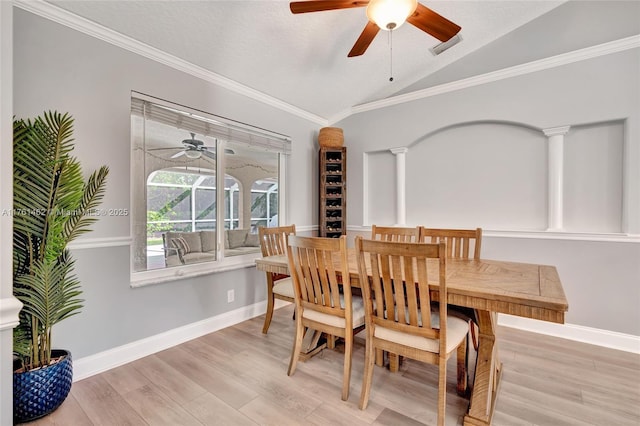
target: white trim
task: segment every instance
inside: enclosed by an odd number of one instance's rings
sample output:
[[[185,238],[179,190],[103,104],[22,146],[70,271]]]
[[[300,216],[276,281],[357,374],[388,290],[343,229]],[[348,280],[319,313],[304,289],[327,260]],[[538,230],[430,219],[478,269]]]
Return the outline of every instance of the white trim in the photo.
[[[586,241],[611,242],[636,243],[640,243],[640,235],[628,234],[608,234],[586,233],[559,232],[551,231],[531,231],[487,230],[483,230],[483,237],[517,238],[551,240],[563,240]]]
[[[548,138],[547,147],[547,165],[548,195],[548,215],[547,230],[552,231],[563,231],[564,191],[564,136],[569,130],[571,126],[562,126],[543,130],[544,135]]]
[[[266,300],[200,321],[180,327],[92,355],[78,359],[74,359],[74,370],[73,381],[78,381],[166,349],[185,342],[256,317],[262,315],[266,312]],[[276,300],[275,309],[288,305],[288,302]]]
[[[605,330],[570,324],[559,324],[502,314],[498,315],[498,324],[500,325],[538,333],[605,347],[618,350],[640,354],[640,336],[637,336]]]
[[[519,65],[401,95],[354,106],[328,119],[321,117],[275,98],[150,46],[41,0],[14,0],[13,4],[22,9],[65,26],[191,75],[292,114],[315,123],[324,127],[358,113],[386,107],[459,90],[577,62],[640,47],[640,35],[636,35]]]
[[[106,42],[230,90],[315,123],[324,127],[358,113],[386,107],[479,85],[569,64],[631,49],[640,47],[640,35],[633,36],[526,63],[417,91],[355,106],[326,119],[275,98],[150,46],[41,0],[14,0],[13,4],[20,8]]]
[[[239,269],[255,267],[255,259],[261,257],[261,253],[259,252],[243,255],[231,256],[227,257],[222,260],[196,263],[192,264],[166,268],[155,269],[131,273],[130,286],[136,288],[190,278],[217,273],[235,270]]]
[[[22,9],[93,37],[155,61],[188,74],[268,105],[323,126],[327,126],[327,120],[321,117],[251,88],[242,84],[193,64],[127,36],[41,0],[14,0],[14,5]]]
[[[18,315],[23,305],[17,298],[13,297],[9,297],[0,299],[0,331],[11,329],[18,325],[19,321]]]
[[[68,248],[72,250],[78,250],[100,248],[110,247],[125,246],[130,246],[132,243],[132,236],[123,236],[121,237],[90,238],[82,238],[73,242],[68,245]]]
[[[396,224],[393,226],[406,226],[406,153],[410,150],[406,147],[390,148],[391,153],[396,156]]]
[[[425,98],[497,81],[540,71],[623,51],[640,47],[640,34],[629,37],[542,59],[467,78],[417,91],[355,106],[348,112],[337,115],[331,119],[330,123],[338,119],[342,119],[354,114],[374,110]]]
[[[541,231],[499,230],[495,230],[483,229],[483,237],[510,238],[538,239],[543,240],[568,240],[587,241],[610,242],[633,243],[640,243],[640,235],[636,234],[609,234],[560,232],[540,230]],[[365,225],[359,226],[351,225],[346,229],[353,232],[360,232],[371,233],[371,225]],[[410,223],[408,226],[412,226]]]
[[[300,225],[300,226],[296,224],[296,233],[301,233],[318,231],[319,230],[319,226],[317,225]]]
[[[188,341],[261,315],[266,311],[266,300],[252,305],[244,307],[184,326],[114,348],[92,355],[74,360],[74,381],[78,381]],[[510,327],[597,345],[630,352],[640,353],[640,337],[591,328],[567,324],[563,325],[499,314],[499,325]],[[276,300],[275,310],[289,304],[286,302]]]

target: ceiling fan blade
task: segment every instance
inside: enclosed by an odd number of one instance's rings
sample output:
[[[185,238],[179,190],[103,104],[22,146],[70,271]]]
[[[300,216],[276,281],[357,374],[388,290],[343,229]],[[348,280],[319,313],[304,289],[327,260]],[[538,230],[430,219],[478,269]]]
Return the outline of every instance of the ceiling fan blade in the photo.
[[[348,57],[360,56],[360,55],[364,54],[367,49],[379,31],[381,29],[373,22],[369,21],[365,27],[363,31],[355,43],[348,55]]]
[[[168,150],[172,150],[183,149],[179,147],[161,147],[159,148],[147,148],[146,151],[151,151]]]
[[[214,160],[216,159],[216,154],[205,149],[201,151],[203,155],[204,155]]]
[[[183,150],[180,151],[170,157],[172,159],[177,158],[184,155],[185,153],[185,151]]]
[[[362,7],[366,6],[369,2],[369,0],[364,1],[342,0],[313,0],[309,1],[298,1],[289,3],[291,12],[295,14],[322,11]]]
[[[416,10],[412,15],[407,18],[407,21],[418,28],[443,42],[448,40],[460,31],[461,27],[428,8],[420,3],[418,3]]]

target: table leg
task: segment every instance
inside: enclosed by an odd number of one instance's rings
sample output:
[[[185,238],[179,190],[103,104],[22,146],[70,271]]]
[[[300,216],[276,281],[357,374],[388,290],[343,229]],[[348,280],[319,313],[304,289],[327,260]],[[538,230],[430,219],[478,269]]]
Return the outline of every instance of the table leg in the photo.
[[[498,358],[496,336],[497,314],[487,311],[481,311],[476,311],[479,329],[479,343],[473,388],[471,396],[469,412],[465,415],[463,424],[467,426],[486,425],[490,425],[495,407],[495,403],[501,372],[501,364]]]

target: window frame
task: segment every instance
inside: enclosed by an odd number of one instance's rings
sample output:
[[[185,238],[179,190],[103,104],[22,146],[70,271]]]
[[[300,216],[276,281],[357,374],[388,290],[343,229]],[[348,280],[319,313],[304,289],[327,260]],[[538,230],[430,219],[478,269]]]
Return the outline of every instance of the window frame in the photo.
[[[194,117],[211,119],[218,126],[229,126],[229,134],[233,135],[247,132],[247,139],[239,141],[216,138],[216,155],[218,159],[216,163],[216,188],[224,188],[226,173],[226,163],[225,148],[237,145],[258,151],[270,151],[278,155],[278,174],[277,178],[278,194],[278,208],[277,213],[281,224],[286,222],[286,172],[287,158],[290,153],[291,141],[289,137],[196,110],[135,92],[131,92],[132,104],[135,99],[144,101],[174,109]],[[260,249],[253,253],[228,256],[224,257],[224,232],[216,232],[217,247],[216,260],[190,264],[138,271],[135,270],[135,254],[133,249],[136,243],[136,235],[132,233],[130,262],[131,262],[130,286],[134,288],[163,283],[249,267],[255,267],[255,259],[261,256]],[[132,157],[131,166],[131,202],[132,210],[140,207],[133,200],[137,185],[141,185],[135,162]],[[270,137],[276,142],[270,146],[247,143],[247,141],[257,137],[270,142]],[[224,223],[226,219],[225,208],[216,208],[216,223]],[[224,206],[225,191],[216,191],[216,206]],[[131,230],[136,226],[136,214],[131,214],[130,219]],[[132,153],[135,149],[134,140],[132,133]],[[144,182],[146,194],[147,176],[145,176]],[[146,148],[141,155],[146,156]],[[135,114],[132,106],[131,116]],[[146,201],[144,206],[146,218]],[[251,223],[245,225],[251,227]]]

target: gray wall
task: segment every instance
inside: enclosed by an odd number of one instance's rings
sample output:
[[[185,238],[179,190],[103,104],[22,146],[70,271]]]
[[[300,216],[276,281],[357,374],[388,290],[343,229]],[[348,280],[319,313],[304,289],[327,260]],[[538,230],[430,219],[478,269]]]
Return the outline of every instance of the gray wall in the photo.
[[[106,164],[111,168],[103,208],[130,208],[130,94],[134,90],[287,135],[292,138],[292,153],[287,161],[287,183],[289,200],[295,200],[295,208],[287,207],[288,222],[308,227],[318,205],[311,188],[316,186],[315,136],[319,125],[245,97],[19,9],[14,12],[14,94],[14,113],[16,117],[32,117],[50,109],[71,113],[75,119],[76,154],[87,171]],[[55,331],[54,344],[71,350],[77,359],[265,300],[265,277],[253,267],[135,289],[130,287],[130,255],[128,245],[73,250],[77,260],[76,271],[84,287],[85,308],[82,313],[60,324]],[[102,217],[87,238],[120,241],[130,237],[129,217]],[[225,292],[233,287],[236,301],[227,305]]]
[[[409,225],[484,227],[483,257],[557,265],[569,303],[567,323],[640,336],[640,330],[640,223],[640,54],[640,49],[636,48],[545,70],[518,76],[353,115],[334,125],[343,128],[349,152],[348,209],[349,227],[354,230],[371,224],[362,223],[367,214],[379,221],[395,223],[395,164],[393,156],[384,157],[392,147],[410,147],[407,157],[407,200],[422,199],[407,202]],[[482,205],[482,199],[469,198],[470,202],[466,207],[458,197],[464,197],[464,180],[471,186],[494,171],[500,164],[490,161],[503,154],[505,132],[493,132],[500,144],[483,144],[484,151],[473,146],[475,161],[486,166],[468,170],[460,165],[474,163],[462,160],[466,145],[491,140],[486,134],[477,139],[471,134],[452,132],[448,141],[458,143],[461,134],[467,139],[454,150],[434,136],[444,129],[456,128],[469,123],[512,123],[535,130],[540,137],[540,129],[562,126],[587,126],[610,122],[600,140],[612,145],[597,157],[586,155],[595,164],[611,164],[615,170],[604,171],[620,200],[624,196],[624,204],[597,214],[586,209],[580,214],[592,215],[595,220],[577,219],[574,206],[565,210],[582,233],[591,228],[591,232],[613,229],[619,236],[571,234],[545,235],[546,217],[546,153],[545,138],[541,137],[542,148],[525,132],[508,132],[514,144],[522,142],[521,149],[529,150],[516,171],[505,167],[496,180],[526,188],[534,179],[540,182],[531,189],[531,195],[543,206],[529,205],[524,213],[517,210],[529,201],[510,196],[509,190],[491,186],[483,188],[488,205]],[[581,185],[573,180],[565,188],[565,198],[574,204],[578,198],[575,189],[604,191],[599,183],[589,179]],[[363,156],[374,152],[375,173],[371,173],[368,205],[363,205],[363,184],[368,177],[363,174]],[[455,178],[440,179],[428,172],[445,164],[456,172]],[[458,207],[448,217],[436,214],[438,208],[450,208],[442,192],[448,189],[452,204]],[[507,231],[492,219],[503,216],[507,208],[512,208],[512,221]],[[433,193],[431,186],[438,186],[438,207],[428,204]],[[566,156],[587,151],[570,145],[568,134]],[[617,215],[618,228],[609,223],[599,227],[601,221],[610,221]],[[387,197],[380,203],[374,202],[373,193]],[[620,157],[623,145],[623,160],[609,160],[607,156]],[[566,171],[573,174],[577,167],[574,162]],[[584,138],[591,147],[594,136]],[[623,188],[619,187],[621,181],[614,176],[624,178]],[[529,231],[528,238],[522,238],[523,231]],[[625,232],[636,237],[624,237]],[[431,143],[430,151],[423,148]]]
[[[317,221],[317,163],[315,139],[318,125],[100,41],[24,11],[16,9],[14,51],[14,115],[28,118],[51,108],[72,113],[76,120],[77,154],[87,171],[107,163],[111,171],[104,208],[130,208],[130,157],[129,108],[131,89],[292,136],[294,150],[288,161],[288,222],[307,229]],[[638,49],[552,69],[351,116],[336,125],[344,128],[349,154],[349,226],[354,229],[363,227],[362,153],[409,145],[442,128],[466,122],[493,120],[524,123],[536,128],[625,120],[625,163],[634,165],[626,170],[625,207],[626,231],[640,232],[639,148]],[[83,313],[61,324],[56,331],[56,345],[69,348],[78,357],[83,357],[247,305],[264,300],[264,278],[253,267],[137,289],[129,288],[129,246],[76,250],[77,272],[84,285],[86,305]],[[487,237],[483,250],[485,257],[556,264],[571,305],[566,322],[640,336],[639,296],[640,269],[640,246],[631,242],[512,238],[498,235]],[[130,237],[130,223],[127,217],[107,217],[100,220],[90,238],[121,239]],[[235,288],[236,302],[226,304],[226,289]]]

